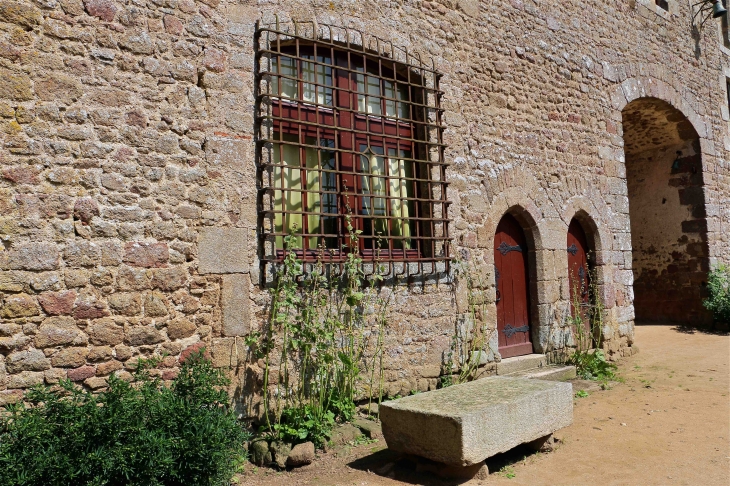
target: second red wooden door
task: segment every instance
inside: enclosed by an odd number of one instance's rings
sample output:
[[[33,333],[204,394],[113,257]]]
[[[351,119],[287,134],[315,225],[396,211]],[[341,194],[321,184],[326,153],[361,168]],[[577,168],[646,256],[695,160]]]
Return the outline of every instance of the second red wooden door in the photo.
[[[579,312],[585,330],[590,337],[590,269],[588,257],[589,249],[587,238],[585,233],[580,223],[577,219],[573,219],[569,226],[567,240],[569,282],[571,314],[575,319]]]
[[[517,220],[512,215],[504,215],[497,228],[494,245],[495,277],[497,292],[497,326],[500,356],[505,358],[533,353],[530,329],[529,277],[528,268],[528,251],[527,242],[523,231]]]

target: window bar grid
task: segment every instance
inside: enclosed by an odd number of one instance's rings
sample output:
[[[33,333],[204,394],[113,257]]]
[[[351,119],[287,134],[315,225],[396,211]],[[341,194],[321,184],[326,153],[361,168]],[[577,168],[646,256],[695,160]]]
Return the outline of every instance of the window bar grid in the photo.
[[[282,28],[277,18],[275,25],[256,26],[257,86],[257,173],[268,176],[259,178],[259,220],[270,222],[260,227],[264,262],[277,262],[283,255],[275,242],[285,235],[292,221],[302,224],[298,234],[305,260],[326,247],[332,263],[341,263],[345,253],[340,250],[348,241],[343,205],[350,205],[353,226],[361,231],[369,220],[369,231],[360,235],[360,255],[376,272],[375,263],[387,264],[390,275],[448,271],[450,259],[447,187],[442,124],[443,111],[440,107],[439,73],[408,50],[363,34],[353,29],[294,22]],[[299,162],[285,159],[292,149],[299,153]],[[331,196],[337,203],[337,213],[332,213]],[[292,67],[292,73],[284,69],[283,59]],[[272,148],[278,153],[278,162],[272,159]],[[297,187],[287,187],[287,178],[291,179]],[[327,248],[335,240],[339,248]],[[363,143],[367,148],[366,156],[360,149]],[[364,208],[358,200],[370,202]],[[278,184],[270,176],[277,174]],[[361,187],[367,179],[369,188]],[[277,193],[282,204],[277,207]]]

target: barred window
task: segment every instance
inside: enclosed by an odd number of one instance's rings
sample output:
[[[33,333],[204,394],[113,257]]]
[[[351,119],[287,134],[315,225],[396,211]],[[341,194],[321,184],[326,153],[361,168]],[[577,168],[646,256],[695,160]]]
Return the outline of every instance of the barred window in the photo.
[[[347,229],[348,220],[359,233],[356,251],[365,259],[387,262],[427,262],[448,261],[448,227],[445,170],[437,72],[403,51],[392,48],[387,55],[377,39],[366,44],[361,34],[345,29],[333,32],[332,27],[297,24],[294,29],[277,26],[258,27],[258,38],[260,102],[258,108],[259,133],[260,215],[264,260],[277,261],[284,257],[286,235],[294,235],[296,248],[304,259],[341,260],[353,245]]]

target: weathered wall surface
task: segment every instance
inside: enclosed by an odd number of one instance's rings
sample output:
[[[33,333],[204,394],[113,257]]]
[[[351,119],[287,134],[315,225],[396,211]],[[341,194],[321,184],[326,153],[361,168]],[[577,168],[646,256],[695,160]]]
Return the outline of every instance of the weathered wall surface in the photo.
[[[534,263],[533,338],[538,352],[561,346],[568,303],[566,235],[569,222],[577,213],[591,230],[607,314],[603,337],[607,351],[616,357],[631,351],[634,319],[629,205],[622,135],[622,108],[638,97],[656,97],[669,103],[685,115],[699,134],[707,209],[709,252],[713,261],[730,259],[729,169],[725,160],[729,144],[724,83],[718,83],[720,64],[730,64],[711,22],[697,41],[690,35],[688,3],[671,0],[669,14],[645,0],[586,3],[575,0],[480,2],[473,0],[408,1],[54,0],[0,0],[0,241],[0,317],[0,394],[2,402],[17,398],[25,387],[67,376],[96,389],[110,373],[124,373],[139,356],[167,353],[160,371],[165,378],[174,376],[181,351],[202,342],[211,349],[216,365],[234,368],[241,381],[256,376],[256,365],[246,368],[242,336],[261,327],[269,299],[260,286],[256,225],[254,139],[254,22],[298,19],[354,27],[431,58],[442,74],[449,168],[452,229],[457,250],[466,250],[492,284],[493,234],[502,215],[509,210],[526,226]],[[397,287],[388,326],[386,390],[392,394],[433,387],[458,315],[465,312],[462,287],[455,289],[444,280]]]

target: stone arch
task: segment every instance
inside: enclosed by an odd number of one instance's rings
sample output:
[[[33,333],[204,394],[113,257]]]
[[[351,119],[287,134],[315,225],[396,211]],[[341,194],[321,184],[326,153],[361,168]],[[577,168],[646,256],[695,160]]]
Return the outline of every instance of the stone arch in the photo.
[[[606,225],[611,217],[610,210],[603,199],[597,194],[592,198],[581,195],[571,197],[566,203],[563,211],[561,214],[561,219],[565,226],[566,231],[572,219],[577,218],[582,224],[588,238],[590,244],[595,253],[595,264],[599,266],[603,265],[609,261],[608,253],[612,248],[612,244],[609,238],[610,232]]]
[[[708,316],[701,304],[703,291],[702,284],[709,266],[704,188],[703,146],[707,147],[712,142],[706,139],[709,128],[690,103],[668,84],[651,78],[632,78],[621,83],[622,100],[615,104],[621,114],[631,247],[632,293],[636,320],[646,322],[673,322],[694,323],[708,321]]]
[[[511,214],[521,225],[529,245],[528,262],[530,286],[530,305],[531,337],[535,353],[542,353],[546,349],[549,330],[553,323],[553,317],[556,313],[553,307],[559,298],[560,290],[560,282],[555,279],[554,272],[550,271],[552,249],[546,248],[545,236],[550,233],[551,220],[547,220],[542,216],[545,212],[540,209],[532,198],[527,196],[528,192],[522,186],[513,186],[506,189],[494,199],[490,209],[490,214],[485,223],[483,230],[489,237],[487,247],[490,251],[485,252],[485,261],[491,267],[494,262],[492,249],[497,226],[504,215]],[[490,285],[495,286],[494,273],[490,272]],[[492,305],[492,311],[496,317],[496,305]]]

